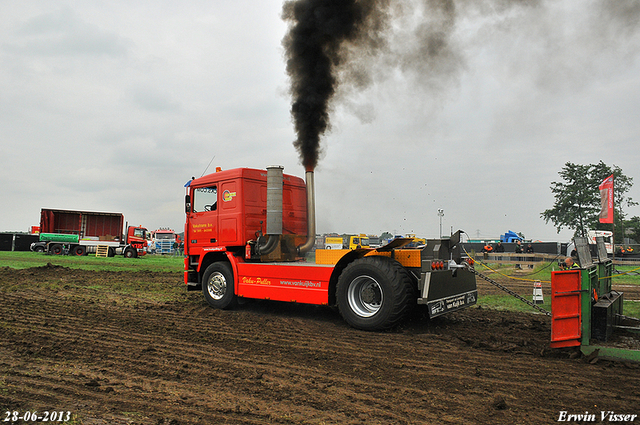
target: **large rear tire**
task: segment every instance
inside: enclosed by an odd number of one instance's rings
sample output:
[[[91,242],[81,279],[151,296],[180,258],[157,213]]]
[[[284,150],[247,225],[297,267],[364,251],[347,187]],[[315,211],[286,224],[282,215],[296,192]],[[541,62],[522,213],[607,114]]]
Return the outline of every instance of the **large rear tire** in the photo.
[[[384,257],[365,257],[354,261],[348,265],[339,277],[336,293],[338,308],[345,321],[354,328],[370,331],[389,329],[397,325],[405,319],[415,305],[417,297],[411,277],[406,269],[394,260]]]
[[[233,273],[229,264],[225,262],[216,262],[211,264],[207,267],[203,276],[202,289],[205,299],[211,307],[221,309],[229,309],[237,306],[237,298],[234,292],[234,282]]]
[[[60,244],[54,244],[49,247],[49,253],[53,255],[62,255],[63,253],[63,246]]]

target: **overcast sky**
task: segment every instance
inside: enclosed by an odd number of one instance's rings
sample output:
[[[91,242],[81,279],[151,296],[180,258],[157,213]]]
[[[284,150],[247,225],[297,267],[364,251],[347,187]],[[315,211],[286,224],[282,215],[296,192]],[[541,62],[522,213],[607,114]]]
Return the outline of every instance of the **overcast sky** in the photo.
[[[463,228],[472,238],[495,238],[510,229],[538,241],[568,241],[572,231],[559,233],[539,215],[555,203],[549,186],[565,163],[618,165],[636,183],[628,195],[640,202],[640,6],[635,0],[552,1],[458,0],[453,21],[411,0],[397,2],[408,7],[395,13],[387,54],[369,62],[373,76],[368,87],[340,89],[331,116],[332,130],[322,138],[323,155],[315,172],[318,232],[416,234],[427,237],[439,236],[438,208],[444,209],[443,233]],[[39,223],[40,208],[122,212],[130,224],[140,224],[151,230],[164,227],[184,230],[184,183],[208,170],[283,165],[287,174],[305,176],[295,148],[282,40],[286,32],[281,0],[156,1],[61,1],[5,0],[0,3],[0,231],[24,231]],[[444,62],[412,64],[423,46],[417,37],[426,25],[445,34],[449,49]],[[629,216],[640,215],[640,206],[625,210]]]

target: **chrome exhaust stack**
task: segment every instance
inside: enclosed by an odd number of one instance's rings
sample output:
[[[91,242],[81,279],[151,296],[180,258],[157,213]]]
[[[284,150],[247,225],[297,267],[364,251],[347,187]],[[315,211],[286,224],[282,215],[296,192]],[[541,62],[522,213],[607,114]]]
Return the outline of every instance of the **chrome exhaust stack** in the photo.
[[[283,166],[269,166],[267,169],[267,192],[266,233],[268,237],[267,242],[263,245],[258,244],[256,252],[260,255],[267,255],[275,250],[282,235],[283,223]]]
[[[315,195],[314,172],[313,170],[306,170],[305,176],[307,191],[307,239],[305,243],[297,247],[298,255],[303,255],[311,250],[315,244],[316,238],[316,226],[315,203]]]

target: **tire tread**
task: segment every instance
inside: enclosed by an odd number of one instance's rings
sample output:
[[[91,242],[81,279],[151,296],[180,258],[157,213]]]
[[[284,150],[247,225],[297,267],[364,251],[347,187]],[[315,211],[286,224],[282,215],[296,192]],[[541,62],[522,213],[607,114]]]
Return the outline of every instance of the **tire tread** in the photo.
[[[392,304],[389,312],[383,322],[378,324],[374,322],[380,318],[375,318],[370,325],[358,323],[362,320],[360,318],[356,323],[351,319],[350,311],[345,312],[343,308],[348,309],[348,306],[341,307],[340,296],[338,296],[338,306],[342,316],[350,325],[363,330],[385,330],[395,327],[405,320],[415,304],[417,296],[415,287],[411,277],[408,272],[401,264],[394,260],[386,257],[373,256],[359,259],[353,262],[347,266],[341,275],[341,279],[339,279],[337,293],[345,290],[344,286],[350,282],[343,282],[342,276],[349,276],[355,268],[368,267],[376,269],[388,279],[391,286],[391,290],[394,296],[390,297]],[[388,295],[384,299],[389,299]]]

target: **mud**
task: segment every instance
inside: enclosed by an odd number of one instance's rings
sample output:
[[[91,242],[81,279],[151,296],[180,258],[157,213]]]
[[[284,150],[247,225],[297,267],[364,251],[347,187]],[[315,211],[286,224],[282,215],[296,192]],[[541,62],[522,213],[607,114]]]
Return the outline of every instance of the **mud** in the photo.
[[[402,327],[386,333],[361,332],[348,327],[333,308],[260,301],[246,302],[231,312],[209,309],[200,293],[186,293],[179,273],[129,273],[81,271],[52,266],[22,270],[0,268],[0,420],[8,419],[6,411],[70,411],[72,424],[92,424],[430,424],[492,423],[503,424],[545,424],[556,422],[563,411],[569,414],[595,414],[599,424],[602,410],[622,414],[640,414],[640,369],[637,364],[584,358],[574,349],[549,349],[550,319],[543,315],[472,308],[430,321],[420,309]],[[480,294],[494,290],[479,280]],[[529,284],[522,293],[531,295]]]

